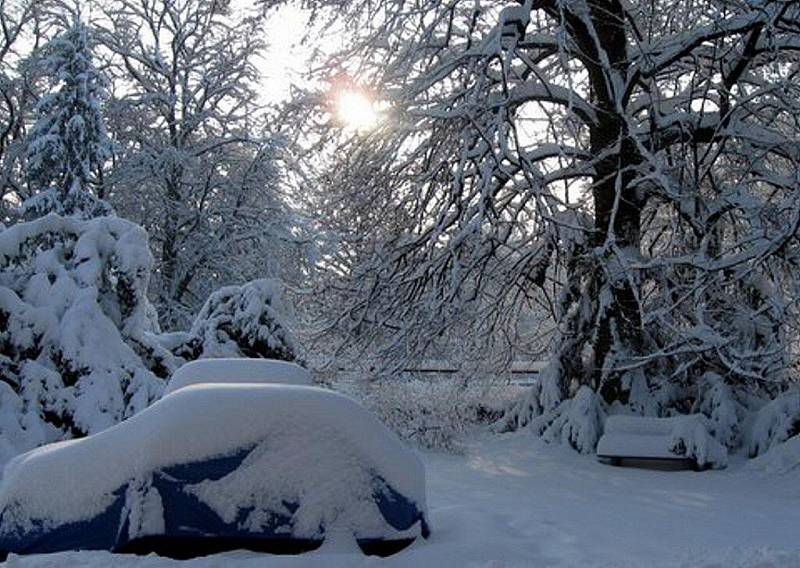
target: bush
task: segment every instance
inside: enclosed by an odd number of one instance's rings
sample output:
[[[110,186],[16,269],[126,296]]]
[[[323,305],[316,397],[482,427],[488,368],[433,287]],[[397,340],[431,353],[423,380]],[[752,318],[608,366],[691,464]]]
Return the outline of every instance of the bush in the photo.
[[[19,223],[0,232],[0,379],[5,383],[2,388],[0,418],[5,457],[49,441],[93,433],[119,422],[146,407],[160,396],[164,378],[175,365],[174,357],[154,340],[159,330],[146,294],[152,261],[145,232],[137,225],[111,216],[88,220],[52,214],[32,221]]]
[[[467,381],[463,379],[441,378],[436,380],[410,379],[381,380],[360,384],[351,394],[361,399],[364,405],[376,413],[387,426],[397,433],[400,438],[421,448],[457,452],[462,450],[462,439],[465,434],[479,426],[488,424],[498,419],[512,398],[519,395],[520,389],[497,381]]]
[[[282,287],[279,281],[272,279],[260,279],[238,286],[224,287],[211,294],[197,316],[190,331],[182,337],[182,343],[174,351],[186,359],[232,357],[265,358],[296,362],[298,358],[296,345],[288,326],[289,311],[282,301]]]

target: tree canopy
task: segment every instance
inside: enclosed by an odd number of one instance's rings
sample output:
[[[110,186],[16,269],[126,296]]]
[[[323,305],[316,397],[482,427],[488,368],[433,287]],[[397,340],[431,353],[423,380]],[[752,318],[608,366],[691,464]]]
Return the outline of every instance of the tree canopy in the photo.
[[[800,6],[787,0],[646,2],[607,0],[527,0],[523,2],[344,2],[320,0],[306,3],[337,20],[356,40],[321,67],[319,80],[336,81],[329,69],[345,70],[388,107],[380,127],[337,139],[333,169],[340,173],[325,187],[370,218],[387,220],[377,231],[376,245],[343,272],[353,300],[340,322],[363,340],[378,340],[389,358],[427,347],[457,314],[479,313],[486,336],[507,333],[526,304],[549,310],[555,323],[548,371],[534,393],[511,418],[516,425],[541,417],[540,428],[571,429],[566,403],[580,391],[585,417],[617,403],[647,414],[665,414],[688,404],[701,408],[709,392],[774,392],[783,389],[797,296],[797,230],[800,220],[799,87]],[[316,105],[324,130],[329,107]]]

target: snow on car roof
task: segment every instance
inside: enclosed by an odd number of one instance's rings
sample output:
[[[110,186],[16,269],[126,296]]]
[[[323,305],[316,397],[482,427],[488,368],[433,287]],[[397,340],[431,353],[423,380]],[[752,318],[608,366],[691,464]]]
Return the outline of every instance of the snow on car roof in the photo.
[[[267,359],[217,358],[213,359],[201,359],[184,364],[174,373],[165,390],[164,396],[186,386],[205,383],[255,383],[272,384],[311,385],[312,381],[311,376],[308,371],[299,365],[291,362]]]

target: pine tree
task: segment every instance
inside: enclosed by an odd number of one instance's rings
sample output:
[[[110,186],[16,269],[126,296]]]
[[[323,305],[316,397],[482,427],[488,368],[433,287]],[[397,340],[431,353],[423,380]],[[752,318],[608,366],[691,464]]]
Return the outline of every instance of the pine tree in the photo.
[[[110,156],[112,145],[105,126],[100,104],[104,93],[105,79],[94,64],[89,30],[85,24],[76,18],[70,27],[55,37],[42,48],[41,64],[52,79],[51,89],[39,101],[36,108],[37,120],[29,136],[27,153],[28,183],[37,194],[23,204],[23,211],[30,216],[36,216],[52,211],[62,214],[92,217],[113,213],[110,206],[90,193],[93,173],[99,171]]]

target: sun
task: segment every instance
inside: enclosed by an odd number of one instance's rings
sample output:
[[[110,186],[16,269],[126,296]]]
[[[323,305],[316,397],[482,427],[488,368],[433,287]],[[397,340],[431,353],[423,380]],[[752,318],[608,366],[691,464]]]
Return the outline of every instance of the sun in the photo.
[[[368,97],[367,94],[362,91],[347,89],[342,91],[337,95],[336,104],[336,111],[338,119],[347,127],[360,131],[368,130],[376,126],[379,120],[379,114],[377,110],[375,102]]]

